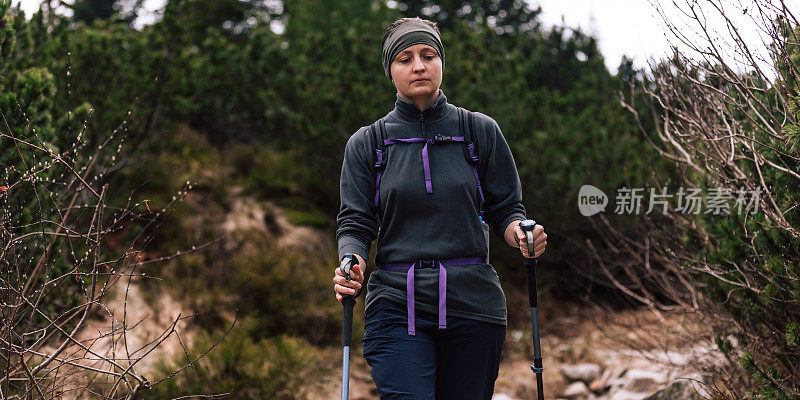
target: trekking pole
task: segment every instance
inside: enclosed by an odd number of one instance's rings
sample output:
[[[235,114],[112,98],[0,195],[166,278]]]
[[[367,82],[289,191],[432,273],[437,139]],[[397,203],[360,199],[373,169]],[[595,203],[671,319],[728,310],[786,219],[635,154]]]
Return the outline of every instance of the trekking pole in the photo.
[[[538,400],[544,400],[542,375],[543,369],[539,336],[537,287],[536,270],[538,260],[533,258],[534,252],[534,247],[533,230],[536,222],[532,220],[525,220],[520,222],[520,227],[525,234],[529,257],[524,257],[524,262],[527,272],[529,300],[531,312],[534,358],[534,364],[530,366],[537,379],[537,386]]]
[[[355,300],[353,295],[342,294],[343,318],[343,328],[342,332],[343,340],[343,364],[341,400],[347,400],[349,397],[349,378],[350,356],[350,349],[352,336],[353,312]],[[346,281],[350,281],[350,272],[353,266],[359,262],[353,254],[349,253],[344,256],[340,265],[340,269],[344,276]]]

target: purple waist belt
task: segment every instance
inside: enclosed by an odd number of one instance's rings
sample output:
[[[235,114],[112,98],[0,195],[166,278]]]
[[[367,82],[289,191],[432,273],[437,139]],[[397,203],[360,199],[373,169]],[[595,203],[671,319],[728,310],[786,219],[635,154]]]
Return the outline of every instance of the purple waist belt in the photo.
[[[439,305],[438,309],[439,329],[446,329],[446,287],[447,273],[444,266],[485,264],[487,259],[480,257],[474,257],[472,258],[462,258],[439,260],[425,259],[416,261],[412,263],[388,263],[378,267],[383,270],[407,270],[407,299],[408,321],[408,331],[409,335],[415,335],[414,289],[414,268],[428,267],[433,268],[438,262],[439,274]]]

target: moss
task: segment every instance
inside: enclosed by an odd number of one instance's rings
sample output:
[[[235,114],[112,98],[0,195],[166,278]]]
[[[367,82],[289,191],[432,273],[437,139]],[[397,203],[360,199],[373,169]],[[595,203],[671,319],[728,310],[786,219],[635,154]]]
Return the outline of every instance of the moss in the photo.
[[[284,211],[293,225],[304,225],[319,228],[327,228],[331,223],[331,219],[314,209],[285,209]]]

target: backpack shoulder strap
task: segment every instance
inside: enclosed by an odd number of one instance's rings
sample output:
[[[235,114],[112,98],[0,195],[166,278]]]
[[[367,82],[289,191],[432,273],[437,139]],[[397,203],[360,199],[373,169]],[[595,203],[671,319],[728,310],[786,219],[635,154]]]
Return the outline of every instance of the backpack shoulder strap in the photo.
[[[375,190],[375,195],[373,205],[376,212],[378,208],[380,180],[382,173],[386,167],[386,158],[384,140],[386,139],[385,118],[384,116],[373,123],[370,127],[370,135],[372,139],[373,147],[375,152],[374,161],[372,168],[376,177]]]
[[[478,142],[475,138],[474,128],[475,122],[475,117],[474,113],[459,106],[459,120],[462,133],[464,137],[464,153],[468,163],[472,166],[479,194],[480,202],[480,218],[483,222],[483,204],[485,201],[481,185],[480,177],[478,170],[480,166],[478,148]]]
[[[383,170],[385,167],[385,160],[383,156],[384,149],[385,129],[385,123],[382,117],[370,125],[369,134],[371,136],[373,147],[375,153],[373,167],[377,170]]]
[[[464,153],[468,163],[472,165],[477,165],[479,158],[478,148],[474,133],[474,113],[465,109],[462,107],[458,107],[459,115],[459,122],[464,140]]]

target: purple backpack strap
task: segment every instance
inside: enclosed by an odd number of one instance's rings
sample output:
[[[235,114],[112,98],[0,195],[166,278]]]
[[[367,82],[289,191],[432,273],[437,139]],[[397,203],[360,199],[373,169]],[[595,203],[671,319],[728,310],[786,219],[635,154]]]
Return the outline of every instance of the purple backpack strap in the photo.
[[[427,194],[432,192],[430,173],[428,165],[427,148],[429,143],[460,142],[464,143],[464,150],[467,161],[472,166],[480,198],[480,218],[483,222],[483,205],[485,201],[478,172],[479,160],[479,155],[474,133],[474,113],[458,106],[460,129],[463,137],[447,137],[439,135],[432,139],[417,138],[403,139],[386,139],[386,131],[384,117],[376,121],[370,126],[371,135],[375,152],[375,162],[373,166],[376,172],[375,195],[373,203],[376,213],[379,208],[379,199],[380,181],[382,174],[386,167],[387,156],[385,150],[387,145],[402,142],[426,142],[423,152],[423,162],[425,167],[426,185]]]

